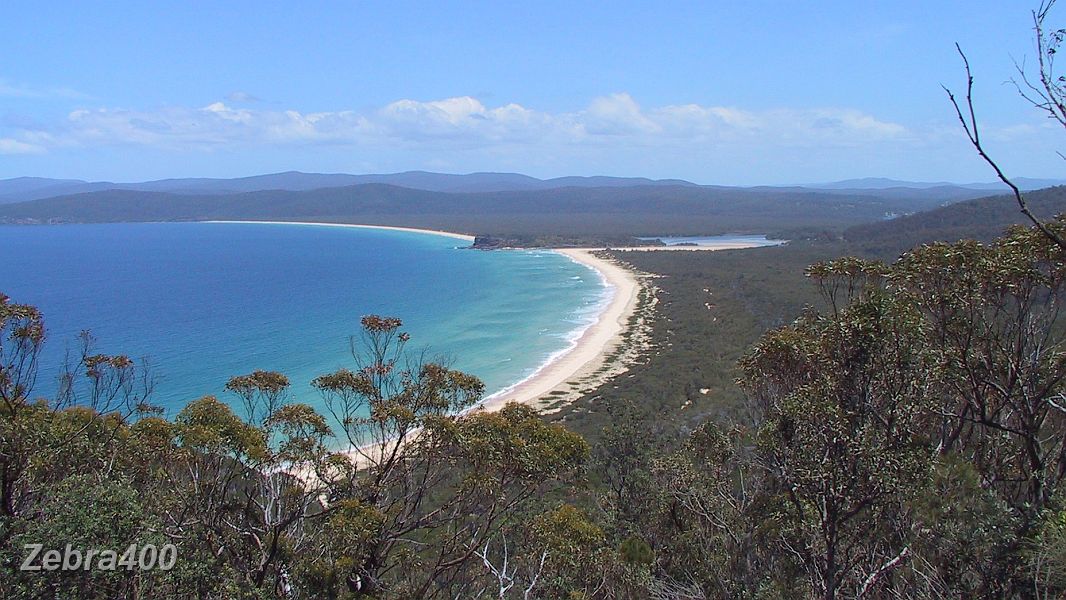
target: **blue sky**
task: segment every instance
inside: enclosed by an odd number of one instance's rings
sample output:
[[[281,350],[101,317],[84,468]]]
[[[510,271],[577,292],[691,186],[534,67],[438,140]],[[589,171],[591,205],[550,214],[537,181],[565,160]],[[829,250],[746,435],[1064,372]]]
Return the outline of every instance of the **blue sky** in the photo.
[[[190,176],[233,177],[288,170],[363,173],[422,169],[448,172],[515,171],[541,177],[599,174],[689,179],[703,184],[774,184],[878,176],[917,180],[988,181],[994,177],[968,147],[940,84],[961,88],[965,79],[953,44],[959,41],[969,56],[977,78],[977,102],[989,148],[1015,176],[1060,177],[1066,134],[1025,103],[1005,81],[1015,74],[1013,60],[1034,59],[1030,3],[997,1],[651,2],[394,2],[210,3],[35,3],[7,0],[0,21],[0,178],[26,175],[127,181]],[[1066,25],[1066,7],[1051,24]]]

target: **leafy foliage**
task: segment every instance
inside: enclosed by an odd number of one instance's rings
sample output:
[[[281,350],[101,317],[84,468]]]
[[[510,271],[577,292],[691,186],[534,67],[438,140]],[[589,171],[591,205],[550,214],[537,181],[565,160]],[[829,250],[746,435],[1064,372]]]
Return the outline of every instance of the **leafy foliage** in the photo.
[[[361,443],[351,455],[337,451],[327,419],[307,405],[288,402],[286,376],[262,370],[233,378],[225,385],[244,409],[240,415],[214,396],[191,401],[171,422],[141,408],[146,405],[133,384],[136,371],[130,358],[85,352],[77,366],[68,370],[69,389],[54,400],[29,400],[45,328],[38,310],[0,298],[4,345],[0,347],[0,461],[4,500],[0,517],[0,592],[6,597],[212,597],[227,598],[456,597],[484,584],[476,553],[549,485],[578,476],[589,452],[581,437],[542,421],[527,407],[509,406],[497,413],[459,413],[477,402],[485,386],[476,378],[406,353],[399,318],[364,317],[362,343],[352,343],[355,368],[316,379],[335,415],[340,415],[347,441]],[[52,548],[122,549],[131,544],[175,544],[178,562],[171,571],[19,571],[26,543]]]

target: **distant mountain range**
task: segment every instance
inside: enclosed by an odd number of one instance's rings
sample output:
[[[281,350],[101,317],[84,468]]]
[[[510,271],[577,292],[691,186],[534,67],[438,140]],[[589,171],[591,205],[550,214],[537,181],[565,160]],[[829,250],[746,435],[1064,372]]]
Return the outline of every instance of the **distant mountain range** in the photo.
[[[272,220],[322,221],[412,226],[472,233],[514,245],[631,245],[638,236],[759,233],[785,239],[837,237],[842,233],[852,242],[876,245],[890,251],[900,243],[970,236],[993,238],[1009,223],[1020,221],[1016,206],[1003,185],[926,183],[881,179],[863,179],[805,186],[736,187],[699,185],[687,181],[608,177],[567,177],[544,180],[513,173],[479,173],[460,175],[420,172],[377,175],[317,174],[289,172],[236,179],[175,179],[123,184],[23,177],[0,182],[0,223],[93,223],[127,221]],[[1035,210],[1046,216],[1065,210],[1066,186],[1055,187],[1064,180],[1018,180],[1022,188],[1047,188],[1029,193]]]
[[[325,174],[289,172],[230,179],[204,178],[167,179],[133,183],[93,182],[81,180],[22,177],[0,181],[0,204],[111,190],[120,190],[188,195],[215,195],[277,190],[297,192],[369,184],[382,184],[417,190],[453,193],[513,192],[571,188],[620,188],[658,186],[721,189],[743,189],[788,192],[815,192],[900,199],[933,200],[950,202],[974,198],[1007,189],[1001,183],[976,183],[964,184],[911,182],[880,178],[857,179],[820,184],[742,188],[702,185],[678,179],[655,180],[646,178],[601,176],[540,179],[516,173],[489,173],[449,174],[415,171],[391,174]],[[1023,189],[1036,189],[1065,184],[1066,180],[1034,179],[1019,178],[1017,182]]]
[[[271,190],[300,191],[368,184],[383,184],[425,191],[463,193],[525,191],[578,187],[697,186],[690,182],[679,180],[658,180],[601,176],[585,177],[563,177],[544,180],[516,173],[491,173],[449,174],[414,171],[391,174],[367,174],[363,175],[289,172],[230,179],[201,178],[168,179],[134,183],[95,182],[79,180],[22,177],[0,181],[0,204],[106,190],[122,190],[179,194],[230,194]]]
[[[809,184],[801,186],[810,188],[827,190],[832,189],[883,189],[900,188],[923,189],[950,187],[989,191],[1005,191],[1009,189],[1002,182],[972,183],[926,182],[916,182],[890,179],[886,178],[860,178],[820,184]],[[1040,179],[1019,177],[1012,181],[1023,190],[1034,190],[1066,184],[1066,180],[1058,179]]]

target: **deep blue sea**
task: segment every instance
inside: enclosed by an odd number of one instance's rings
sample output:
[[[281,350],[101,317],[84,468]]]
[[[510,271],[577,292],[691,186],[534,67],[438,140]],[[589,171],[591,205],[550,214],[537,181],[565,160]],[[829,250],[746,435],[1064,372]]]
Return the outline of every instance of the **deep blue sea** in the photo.
[[[465,241],[442,236],[385,230],[273,224],[153,223],[37,226],[0,226],[0,290],[16,302],[36,305],[43,311],[48,333],[36,395],[46,396],[55,390],[56,369],[68,348],[76,349],[78,332],[87,328],[98,339],[98,351],[148,359],[158,383],[152,400],[172,416],[189,401],[211,393],[238,405],[222,388],[229,377],[260,369],[284,372],[292,381],[291,399],[319,406],[320,398],[308,383],[315,377],[352,364],[348,339],[358,331],[360,318],[368,313],[400,317],[411,336],[409,346],[449,360],[454,367],[481,377],[491,395],[530,375],[550,357],[568,348],[583,328],[592,322],[608,296],[598,273],[550,251],[481,251],[461,249]]]

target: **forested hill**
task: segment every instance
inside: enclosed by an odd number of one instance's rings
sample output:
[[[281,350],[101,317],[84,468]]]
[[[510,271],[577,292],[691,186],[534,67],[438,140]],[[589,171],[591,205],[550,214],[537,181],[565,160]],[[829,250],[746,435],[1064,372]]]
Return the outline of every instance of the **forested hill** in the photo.
[[[624,187],[669,185],[696,186],[696,184],[681,180],[655,180],[641,177],[575,176],[540,179],[516,173],[481,173],[453,174],[416,171],[387,174],[330,174],[290,171],[286,172],[227,179],[211,178],[184,178],[125,183],[27,177],[0,180],[0,204],[100,191],[115,190],[185,194],[227,194],[271,190],[303,191],[368,184],[383,184],[428,191],[463,193],[547,189],[566,187]]]
[[[409,189],[380,183],[302,191],[258,191],[250,193],[201,195],[121,190],[109,190],[0,205],[0,222],[17,223],[176,221],[223,219],[268,220],[311,220],[426,227],[522,239],[552,237],[595,236],[608,239],[619,236],[662,235],[701,235],[719,233],[776,233],[792,236],[842,230],[851,225],[883,219],[887,215],[931,208],[941,201],[930,199],[892,199],[810,191],[755,190],[685,186],[569,187],[555,189],[480,193],[448,193]]]
[[[415,171],[386,174],[309,173],[289,171],[285,172],[226,179],[214,178],[184,178],[125,183],[32,177],[0,178],[0,204],[10,203],[107,190],[120,190],[185,194],[230,194],[269,190],[302,191],[367,184],[383,184],[426,191],[466,193],[543,190],[570,187],[604,188],[613,187],[670,186],[724,188],[729,186],[703,185],[676,179],[651,179],[642,177],[588,176],[569,176],[541,179],[518,173],[485,172],[456,174]],[[759,186],[745,189],[784,192],[820,192],[856,196],[874,196],[888,198],[920,198],[953,201],[976,198],[1007,189],[1000,183],[972,183],[968,184],[911,182],[880,178],[868,178],[827,183],[784,186]],[[1039,180],[1020,178],[1016,182],[1025,190],[1038,189],[1066,183],[1061,180]]]
[[[874,253],[888,253],[897,254],[920,244],[937,241],[952,242],[962,239],[976,239],[982,241],[989,241],[1002,235],[1007,227],[1014,224],[1029,224],[1012,196],[1000,195],[965,201],[890,220],[857,225],[845,230],[844,238]],[[1038,218],[1047,219],[1066,212],[1066,186],[1058,186],[1023,194],[1032,211]]]

